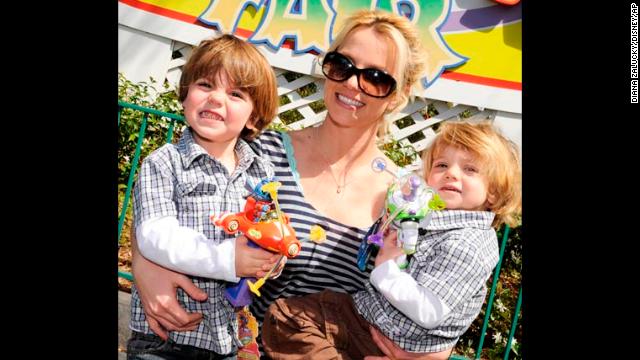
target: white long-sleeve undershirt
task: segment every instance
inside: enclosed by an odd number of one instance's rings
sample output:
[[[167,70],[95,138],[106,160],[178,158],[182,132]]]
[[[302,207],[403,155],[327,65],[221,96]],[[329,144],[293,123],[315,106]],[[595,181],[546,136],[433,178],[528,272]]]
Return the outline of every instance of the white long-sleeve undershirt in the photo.
[[[409,318],[424,328],[433,328],[439,325],[451,311],[447,305],[428,289],[418,284],[414,278],[406,272],[402,272],[397,265],[394,260],[390,259],[374,268],[370,277],[370,281],[375,288],[395,307]]]
[[[140,253],[146,258],[164,267],[190,275],[234,282],[240,281],[235,272],[235,239],[225,240],[218,244],[214,244],[201,233],[190,228],[179,225],[178,220],[174,217],[166,216],[146,220],[139,225],[136,230],[136,240]]]

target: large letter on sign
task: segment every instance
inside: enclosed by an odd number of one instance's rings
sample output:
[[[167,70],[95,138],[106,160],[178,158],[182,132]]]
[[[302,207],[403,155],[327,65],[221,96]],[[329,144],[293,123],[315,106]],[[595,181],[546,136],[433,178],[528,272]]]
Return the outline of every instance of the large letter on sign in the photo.
[[[222,32],[234,32],[241,13],[250,4],[254,5],[258,9],[257,4],[250,1],[224,0],[212,0],[202,14],[197,18],[205,24],[215,26]]]
[[[428,69],[425,77],[422,81],[424,88],[428,87],[441,73],[446,68],[459,66],[469,59],[456,53],[446,44],[438,29],[444,24],[450,11],[451,5],[451,0],[380,0],[377,7],[407,16],[418,29],[421,36],[421,40],[428,54]]]
[[[248,40],[253,43],[265,43],[275,49],[279,48],[287,38],[295,39],[295,46],[294,53],[302,53],[311,50],[322,52],[328,48],[330,40],[331,23],[335,15],[326,0],[268,0],[266,14],[258,30]],[[261,0],[260,6],[265,5],[265,0]]]

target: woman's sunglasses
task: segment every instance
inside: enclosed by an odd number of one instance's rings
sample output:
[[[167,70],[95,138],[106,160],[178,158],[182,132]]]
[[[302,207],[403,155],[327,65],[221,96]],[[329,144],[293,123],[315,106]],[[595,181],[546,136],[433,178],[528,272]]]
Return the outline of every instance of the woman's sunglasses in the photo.
[[[363,69],[357,68],[347,57],[337,52],[333,51],[326,54],[322,63],[322,72],[328,78],[334,81],[341,82],[350,78],[355,74],[357,77],[358,87],[367,95],[377,98],[384,98],[390,95],[396,89],[396,81],[393,77],[381,70],[373,68],[367,68]]]

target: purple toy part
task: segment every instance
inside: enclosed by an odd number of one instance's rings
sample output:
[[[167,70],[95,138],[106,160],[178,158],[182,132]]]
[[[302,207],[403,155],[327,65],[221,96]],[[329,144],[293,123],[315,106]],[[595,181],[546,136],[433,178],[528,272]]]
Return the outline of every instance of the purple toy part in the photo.
[[[403,201],[404,200],[408,202],[414,201],[417,193],[417,191],[421,183],[421,180],[415,176],[410,176],[408,180],[407,180],[409,184],[410,188],[410,192],[407,194],[402,194]]]
[[[242,278],[236,286],[228,288],[225,290],[224,294],[228,301],[235,307],[243,307],[252,303],[252,299],[250,291],[247,281],[248,279],[252,279],[254,283],[257,280],[254,278]]]
[[[377,245],[378,246],[383,246],[382,233],[371,234],[367,239],[368,243]]]

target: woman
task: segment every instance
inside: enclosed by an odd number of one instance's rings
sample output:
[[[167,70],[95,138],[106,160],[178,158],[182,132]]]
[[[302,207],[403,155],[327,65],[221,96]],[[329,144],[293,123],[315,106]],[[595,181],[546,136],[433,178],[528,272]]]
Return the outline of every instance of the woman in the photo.
[[[383,213],[386,190],[392,179],[388,173],[377,173],[372,170],[372,160],[385,155],[376,147],[377,133],[386,126],[384,116],[407,105],[411,87],[417,84],[425,68],[426,56],[419,42],[417,31],[406,18],[384,12],[366,10],[357,12],[346,20],[342,29],[322,60],[325,77],[324,99],[327,110],[326,119],[320,126],[287,133],[267,131],[256,140],[256,150],[274,163],[277,178],[282,184],[279,193],[280,207],[291,219],[291,223],[300,238],[306,237],[312,224],[322,223],[328,239],[320,244],[306,242],[298,256],[289,260],[278,278],[268,280],[261,289],[262,296],[254,298],[252,311],[260,322],[268,306],[277,298],[315,293],[324,289],[351,293],[363,287],[373,266],[373,258],[364,272],[358,269],[356,262],[359,247],[367,232]],[[175,300],[176,287],[182,288],[199,301],[206,298],[186,277],[160,267],[139,256],[134,249],[133,268],[137,288],[152,330],[164,338],[167,331],[191,331],[201,319],[200,314],[187,314]],[[408,354],[373,329],[372,333],[383,353],[393,358],[447,359],[451,349],[438,353]],[[236,263],[248,249],[244,240],[236,243]],[[390,171],[396,170],[389,159]]]

